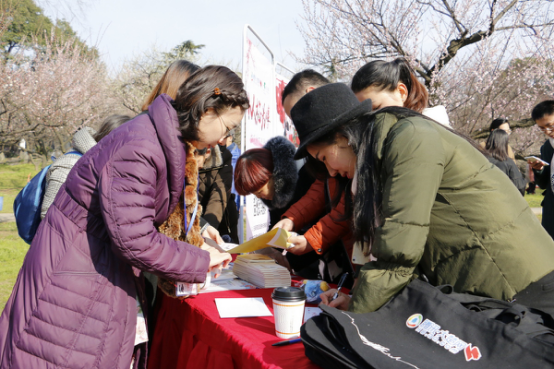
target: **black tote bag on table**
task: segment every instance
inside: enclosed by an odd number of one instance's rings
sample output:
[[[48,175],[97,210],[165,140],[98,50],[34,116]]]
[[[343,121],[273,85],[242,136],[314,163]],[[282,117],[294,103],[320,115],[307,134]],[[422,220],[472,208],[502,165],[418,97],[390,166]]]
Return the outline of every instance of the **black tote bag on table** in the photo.
[[[311,319],[302,327],[301,336],[308,358],[323,368],[399,368],[444,369],[473,368],[477,369],[508,368],[554,368],[554,346],[546,340],[553,338],[552,317],[537,310],[503,301],[456,293],[447,294],[423,281],[414,280],[396,296],[376,312],[361,314],[342,311],[322,305],[323,313]]]

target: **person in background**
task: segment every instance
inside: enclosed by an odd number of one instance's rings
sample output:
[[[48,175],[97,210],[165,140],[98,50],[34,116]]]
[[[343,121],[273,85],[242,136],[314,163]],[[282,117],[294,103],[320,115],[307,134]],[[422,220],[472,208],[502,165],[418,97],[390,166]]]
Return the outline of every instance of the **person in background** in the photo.
[[[202,209],[202,217],[212,226],[216,228],[225,242],[239,243],[237,230],[238,220],[238,214],[234,200],[234,196],[231,192],[233,178],[232,155],[225,147],[217,145],[204,153],[202,161],[202,165],[199,171],[199,183],[198,196]]]
[[[487,158],[506,174],[523,196],[526,185],[526,181],[516,165],[508,156],[508,147],[509,136],[507,132],[499,128],[492,131],[486,142],[485,150],[491,155]]]
[[[512,132],[508,119],[504,118],[497,118],[492,121],[489,127],[489,131],[492,133],[495,129],[500,129],[506,132],[509,136]],[[508,145],[508,156],[515,164],[515,156],[513,150],[509,144]],[[480,143],[481,147],[485,148],[487,141]]]
[[[475,144],[448,128],[412,110],[394,106],[372,112],[372,100],[360,102],[345,84],[330,84],[312,91],[299,100],[292,111],[292,119],[299,134],[300,144],[295,159],[309,155],[325,164],[329,172],[344,172],[353,179],[353,221],[356,240],[365,252],[377,257],[362,267],[351,299],[342,293],[336,300],[329,301],[336,290],[328,291],[321,295],[323,303],[358,313],[376,311],[414,278],[424,275],[432,285],[452,284],[454,291],[518,302],[554,314],[554,289],[549,287],[554,283],[554,264],[550,261],[554,251],[554,242],[540,225],[527,203],[503,173],[491,165]]]
[[[360,102],[371,98],[373,105],[373,110],[377,110],[385,107],[394,106],[399,106],[411,109],[428,117],[446,126],[450,127],[449,119],[445,107],[441,105],[436,106],[432,108],[428,108],[428,92],[426,88],[417,78],[413,69],[409,64],[407,60],[403,58],[398,58],[389,62],[381,60],[375,60],[368,63],[361,67],[355,74],[352,80],[351,88]]]
[[[55,160],[49,169],[46,175],[46,181],[43,200],[41,207],[41,220],[45,217],[47,211],[53,202],[59,190],[65,181],[70,171],[80,158],[101,139],[107,135],[113,130],[131,119],[131,117],[126,115],[111,115],[104,120],[97,131],[90,127],[85,127],[77,131],[74,135],[72,141],[72,151],[78,151],[81,155],[71,152],[65,154]]]
[[[225,266],[231,261],[231,255],[207,244],[200,234],[198,220],[192,221],[191,211],[196,203],[197,168],[193,150],[216,146],[229,131],[239,125],[250,104],[241,79],[228,68],[221,66],[207,66],[194,73],[180,86],[175,101],[163,93],[154,100],[145,114],[141,114],[113,131],[85,154],[73,168],[37,231],[25,258],[12,293],[0,318],[0,368],[96,368],[101,369],[128,368],[134,363],[136,369],[146,368],[148,350],[142,333],[146,328],[140,326],[140,310],[146,308],[142,272],[147,271],[169,281],[203,284],[209,271]],[[161,232],[162,226],[177,213],[184,211],[192,228],[185,233],[189,242],[179,241]],[[182,198],[190,204],[185,210]]]
[[[532,166],[528,163],[527,164],[527,173],[529,180],[528,185],[526,191],[527,195],[534,195],[536,190],[536,185],[534,173]]]
[[[554,153],[554,100],[546,100],[535,106],[532,111],[532,118],[540,130],[545,134],[547,138],[540,150],[541,154],[541,159],[551,165],[546,165],[538,161],[533,162],[529,161],[529,165],[533,168],[535,181],[538,186],[544,190],[544,198],[542,202],[542,224],[553,239],[554,237],[554,199],[552,174],[552,165]]]
[[[226,145],[227,149],[232,155],[232,161],[233,175],[234,177],[234,171],[236,167],[236,163],[241,154],[241,151],[237,144],[234,141],[236,135],[235,130],[232,130],[227,137],[225,145]],[[240,211],[240,202],[239,195],[235,188],[234,182],[234,178],[233,176],[232,187],[231,192],[234,196],[234,200],[236,204],[237,211]]]
[[[298,232],[312,222],[329,207],[332,209],[327,214],[319,219],[316,224],[303,234],[289,238],[289,242],[296,245],[289,251],[297,255],[308,253],[314,249],[318,255],[324,255],[331,246],[342,240],[347,251],[352,249],[349,219],[344,219],[345,207],[344,197],[337,198],[336,194],[339,192],[339,188],[344,185],[339,179],[327,175],[323,175],[315,180],[311,187],[301,199],[290,206],[273,228],[279,227],[291,231]],[[282,100],[284,109],[289,118],[291,110],[299,99],[311,91],[329,83],[328,79],[314,70],[308,69],[294,75],[285,88],[282,94]],[[318,166],[317,162],[311,161],[308,166]],[[328,197],[332,201],[327,201]]]

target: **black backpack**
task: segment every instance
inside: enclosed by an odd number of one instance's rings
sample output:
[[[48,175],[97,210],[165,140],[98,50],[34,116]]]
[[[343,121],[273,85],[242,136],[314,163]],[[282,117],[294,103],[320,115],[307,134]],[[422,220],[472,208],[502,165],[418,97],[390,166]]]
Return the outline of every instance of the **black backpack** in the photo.
[[[307,357],[322,368],[423,368],[427,369],[488,368],[554,368],[554,323],[551,316],[541,311],[521,305],[467,294],[453,293],[451,286],[435,287],[420,280],[414,280],[398,294],[376,312],[360,314],[342,311],[322,305],[322,314],[307,321],[301,329],[301,336]]]

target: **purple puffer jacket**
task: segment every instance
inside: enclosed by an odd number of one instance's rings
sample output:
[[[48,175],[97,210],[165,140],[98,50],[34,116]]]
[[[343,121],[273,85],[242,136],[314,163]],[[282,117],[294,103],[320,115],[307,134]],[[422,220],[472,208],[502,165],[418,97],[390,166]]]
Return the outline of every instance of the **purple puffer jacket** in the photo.
[[[171,239],[157,232],[156,227],[166,220],[175,207],[183,189],[186,153],[179,136],[177,115],[165,94],[154,101],[148,113],[139,116],[115,130],[84,155],[72,170],[39,228],[20,271],[12,294],[0,318],[0,369],[79,368],[130,368],[134,345],[136,318],[136,288],[133,267],[173,280],[199,283],[205,281],[210,254],[191,245]]]

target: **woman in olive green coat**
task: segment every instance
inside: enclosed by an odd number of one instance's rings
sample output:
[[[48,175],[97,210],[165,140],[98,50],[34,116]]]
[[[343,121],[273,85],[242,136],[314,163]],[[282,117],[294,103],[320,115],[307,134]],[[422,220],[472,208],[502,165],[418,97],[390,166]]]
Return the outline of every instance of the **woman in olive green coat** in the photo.
[[[554,242],[542,227],[534,214],[504,173],[490,163],[474,145],[447,128],[406,108],[388,107],[371,114],[371,100],[358,102],[352,92],[343,84],[331,84],[317,89],[304,96],[292,110],[292,117],[301,141],[296,157],[311,155],[325,164],[331,176],[340,175],[352,178],[354,228],[359,241],[365,240],[364,251],[378,259],[365,264],[360,271],[348,309],[357,312],[375,311],[418,275],[424,275],[433,285],[452,284],[455,291],[508,300],[516,298],[520,302],[544,300],[547,305],[533,307],[552,308],[552,297],[545,299],[538,295],[529,296],[527,288],[534,282],[544,284],[544,280],[554,276]],[[342,296],[330,305],[345,308],[349,298]]]

